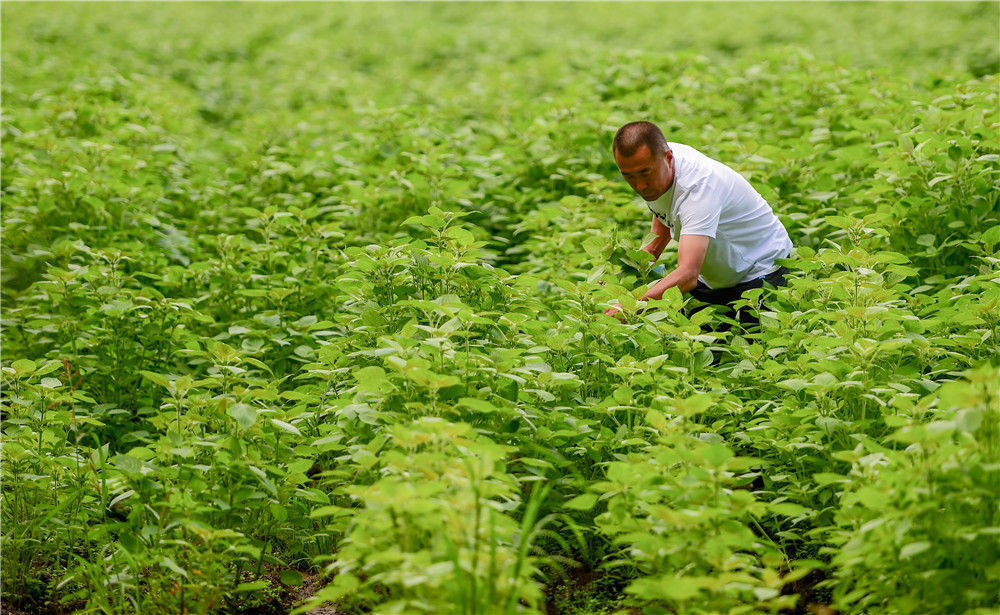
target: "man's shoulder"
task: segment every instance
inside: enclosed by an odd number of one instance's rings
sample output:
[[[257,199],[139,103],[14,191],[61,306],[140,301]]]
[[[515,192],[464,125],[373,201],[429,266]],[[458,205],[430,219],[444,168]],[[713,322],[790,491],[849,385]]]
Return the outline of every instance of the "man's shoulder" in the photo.
[[[689,190],[702,183],[706,183],[710,187],[722,181],[729,182],[737,172],[727,165],[688,145],[668,142],[674,156],[676,168],[679,176],[679,184],[682,189]]]
[[[679,143],[667,142],[673,154],[675,169],[675,182],[677,199],[683,197],[710,178],[713,172],[710,159],[693,147]]]
[[[721,163],[692,146],[680,143],[668,142],[668,145],[673,153],[674,158],[679,160],[683,165],[706,169],[707,170]]]
[[[674,154],[675,157],[679,155],[683,157],[694,155],[697,156],[705,156],[692,146],[686,144],[675,142],[668,142],[668,146]]]

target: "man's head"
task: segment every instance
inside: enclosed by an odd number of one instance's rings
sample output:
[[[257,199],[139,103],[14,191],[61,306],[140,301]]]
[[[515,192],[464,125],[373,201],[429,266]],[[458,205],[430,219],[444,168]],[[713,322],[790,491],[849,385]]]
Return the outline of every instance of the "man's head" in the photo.
[[[674,180],[674,169],[672,153],[661,130],[654,124],[647,122],[633,122],[623,126],[615,135],[613,143],[613,152],[617,165],[623,176],[632,188],[646,201],[653,201],[667,192]]]

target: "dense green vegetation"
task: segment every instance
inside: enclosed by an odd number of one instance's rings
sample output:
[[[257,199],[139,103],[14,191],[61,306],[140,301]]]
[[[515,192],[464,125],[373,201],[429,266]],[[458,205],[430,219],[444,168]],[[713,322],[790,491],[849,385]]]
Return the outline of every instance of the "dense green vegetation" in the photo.
[[[2,600],[26,612],[154,613],[285,612],[306,595],[346,613],[710,613],[805,612],[812,603],[847,613],[993,613],[1000,604],[1000,132],[997,3],[674,4],[3,4],[2,70]],[[616,127],[634,118],[657,121],[671,140],[687,143],[741,171],[773,205],[797,246],[789,287],[746,296],[763,321],[760,331],[727,330],[716,312],[688,313],[676,292],[639,314],[634,300],[654,278],[639,249],[649,218],[618,174],[608,148]],[[614,300],[625,306],[624,324],[602,313]]]

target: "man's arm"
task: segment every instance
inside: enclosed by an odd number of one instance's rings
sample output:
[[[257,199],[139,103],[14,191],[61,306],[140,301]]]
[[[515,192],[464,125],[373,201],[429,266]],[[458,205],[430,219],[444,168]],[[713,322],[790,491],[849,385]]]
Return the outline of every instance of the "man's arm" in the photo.
[[[651,232],[657,236],[641,249],[651,254],[654,260],[658,259],[662,252],[669,243],[671,239],[670,229],[665,225],[655,216],[653,216]]]
[[[677,268],[649,289],[642,298],[642,300],[660,299],[665,291],[670,288],[676,286],[684,293],[688,292],[696,286],[698,278],[706,253],[711,238],[703,235],[680,235],[678,242],[678,263]]]

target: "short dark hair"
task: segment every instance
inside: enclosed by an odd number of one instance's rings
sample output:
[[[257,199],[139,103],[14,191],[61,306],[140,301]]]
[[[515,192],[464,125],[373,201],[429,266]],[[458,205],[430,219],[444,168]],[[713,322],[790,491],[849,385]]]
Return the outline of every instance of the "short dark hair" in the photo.
[[[660,128],[651,122],[643,121],[627,123],[619,129],[613,140],[613,152],[617,152],[621,155],[627,157],[634,155],[643,145],[647,146],[654,157],[662,156],[670,148]]]

